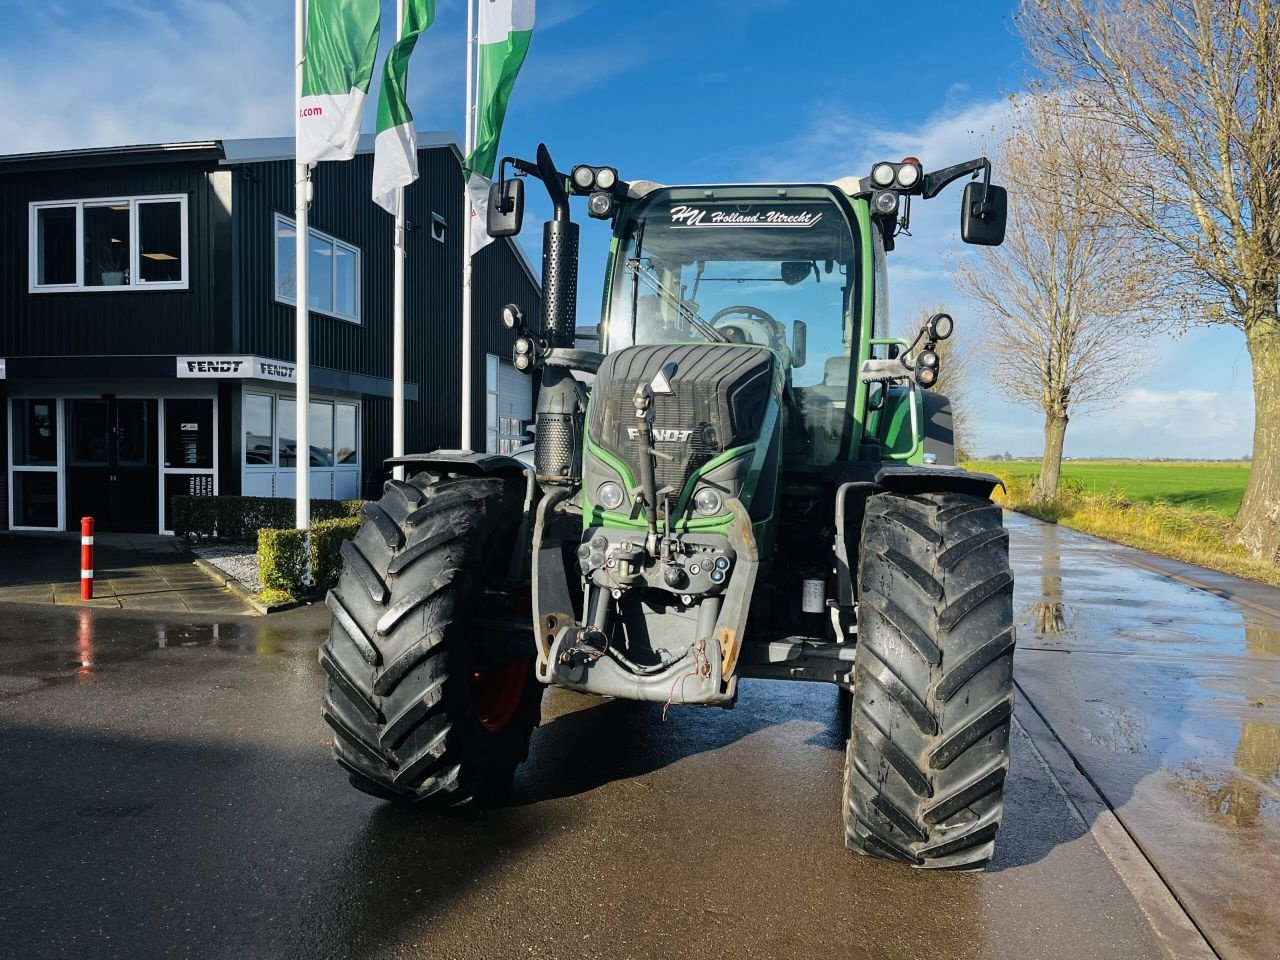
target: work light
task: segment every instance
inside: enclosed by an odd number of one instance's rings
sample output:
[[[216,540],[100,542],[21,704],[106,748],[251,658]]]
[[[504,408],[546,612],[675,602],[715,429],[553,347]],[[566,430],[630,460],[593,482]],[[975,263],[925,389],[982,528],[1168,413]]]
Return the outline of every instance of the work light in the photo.
[[[614,187],[618,180],[617,171],[610,167],[601,167],[596,169],[595,174],[595,185],[601,190],[610,190]]]
[[[871,173],[872,182],[877,186],[882,187],[887,187],[891,185],[895,178],[895,173],[894,166],[889,163],[879,163],[873,166]]]
[[[571,179],[575,186],[583,190],[588,190],[595,184],[596,172],[592,167],[585,165],[576,165],[571,172]]]
[[[872,199],[873,212],[881,216],[890,216],[897,213],[899,202],[899,198],[897,193],[891,190],[881,190],[874,193]]]
[[[922,175],[922,170],[918,161],[913,158],[906,158],[897,170],[896,179],[898,186],[904,189],[911,189],[920,182]]]
[[[588,201],[588,212],[591,217],[597,219],[608,219],[612,217],[616,208],[616,201],[611,193],[598,191],[592,193]]]
[[[953,317],[946,313],[939,313],[932,316],[927,323],[928,334],[930,341],[944,341],[952,334],[954,327]]]
[[[514,304],[508,304],[502,308],[502,321],[504,326],[508,329],[516,329],[522,326],[523,322],[523,316],[522,312],[518,306]]]

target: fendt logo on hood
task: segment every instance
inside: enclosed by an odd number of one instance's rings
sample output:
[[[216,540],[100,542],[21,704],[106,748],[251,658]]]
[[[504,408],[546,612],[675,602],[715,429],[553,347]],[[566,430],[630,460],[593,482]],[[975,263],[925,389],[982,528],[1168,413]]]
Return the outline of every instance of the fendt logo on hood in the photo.
[[[653,437],[656,442],[687,442],[693,431],[686,429],[653,429]],[[628,432],[630,439],[635,440],[641,439],[639,428],[629,427]]]

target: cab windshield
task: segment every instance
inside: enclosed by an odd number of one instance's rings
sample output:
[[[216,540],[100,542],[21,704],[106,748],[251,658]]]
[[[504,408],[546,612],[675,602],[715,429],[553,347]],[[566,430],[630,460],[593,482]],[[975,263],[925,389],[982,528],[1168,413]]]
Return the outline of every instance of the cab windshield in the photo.
[[[844,406],[853,333],[849,297],[855,275],[855,240],[847,216],[829,189],[819,187],[798,188],[736,188],[732,191],[684,188],[658,191],[645,201],[622,227],[619,256],[614,266],[604,334],[605,350],[612,351],[633,345],[707,341],[757,344],[773,348],[782,358],[794,387],[816,387]]]

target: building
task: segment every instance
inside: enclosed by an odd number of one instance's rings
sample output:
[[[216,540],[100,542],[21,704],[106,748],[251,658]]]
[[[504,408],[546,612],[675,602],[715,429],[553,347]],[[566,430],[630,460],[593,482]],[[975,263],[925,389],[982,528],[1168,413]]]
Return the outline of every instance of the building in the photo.
[[[297,460],[294,430],[294,172],[292,139],[189,142],[0,157],[0,227],[7,256],[0,260],[0,404],[3,408],[0,521],[13,529],[77,529],[81,515],[93,515],[100,530],[167,531],[167,498],[178,493],[294,496]],[[392,218],[371,202],[372,137],[352,162],[320,163],[314,170],[309,244],[311,323],[310,463],[314,498],[344,498],[377,494],[391,448]],[[461,155],[452,135],[424,133],[419,136],[420,180],[406,190],[406,449],[411,452],[459,445],[463,217]],[[539,311],[540,287],[516,243],[505,239],[488,245],[474,260],[472,443],[476,449],[506,450],[520,441],[532,416],[532,383],[509,364],[513,336],[498,321],[501,304],[514,301],[531,317]]]

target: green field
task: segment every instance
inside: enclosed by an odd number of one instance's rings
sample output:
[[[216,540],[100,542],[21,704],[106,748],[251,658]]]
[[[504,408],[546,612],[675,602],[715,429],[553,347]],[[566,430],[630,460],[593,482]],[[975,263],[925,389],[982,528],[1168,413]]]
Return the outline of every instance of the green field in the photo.
[[[1063,482],[1080,482],[1089,493],[1106,493],[1114,489],[1131,501],[1160,502],[1207,509],[1231,518],[1240,505],[1249,473],[1249,464],[1244,462],[1218,463],[1109,461],[1065,461],[1062,466]],[[1040,461],[975,461],[967,465],[970,469],[1015,477],[1033,477],[1039,473]]]

